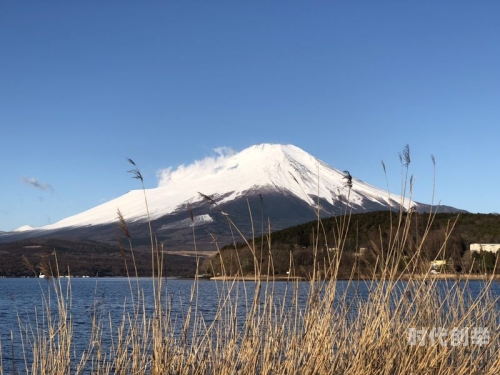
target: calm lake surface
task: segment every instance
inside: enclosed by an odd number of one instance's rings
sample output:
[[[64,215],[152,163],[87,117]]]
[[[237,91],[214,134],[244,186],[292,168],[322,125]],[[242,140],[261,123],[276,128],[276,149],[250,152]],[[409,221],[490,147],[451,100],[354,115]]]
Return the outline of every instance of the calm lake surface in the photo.
[[[122,318],[124,311],[131,311],[131,295],[137,296],[136,292],[137,288],[144,291],[144,297],[147,314],[152,312],[154,304],[153,295],[153,280],[149,278],[132,279],[131,284],[127,278],[73,278],[60,280],[63,292],[71,291],[71,314],[74,330],[74,347],[76,352],[84,350],[89,342],[92,319],[96,313],[106,323],[103,327],[109,326],[109,318],[118,325]],[[36,316],[40,316],[45,307],[44,298],[52,306],[53,312],[57,313],[54,289],[54,280],[0,278],[0,333],[1,353],[4,369],[8,373],[16,369],[21,372],[24,366],[23,353],[21,343],[20,325],[25,328],[34,326]],[[182,322],[188,308],[190,295],[194,280],[176,279],[167,279],[164,283],[165,290],[164,294],[169,308],[172,321]],[[223,283],[206,280],[199,280],[198,289],[198,309],[207,323],[213,322],[218,306],[220,294],[226,295],[222,289]],[[291,300],[292,294],[296,291],[300,305],[306,306],[310,286],[308,282],[291,282],[281,281],[272,283],[272,292],[278,302]],[[239,301],[238,308],[238,317],[243,323],[245,316],[245,301],[251,302],[255,286],[253,282],[237,282],[232,292]],[[367,299],[370,288],[368,282],[355,282],[349,286],[346,281],[337,281],[337,290],[340,295],[347,289],[348,299],[354,301]],[[484,281],[470,281],[467,287],[472,297],[479,295],[484,286]],[[437,282],[437,286],[444,292],[453,285],[455,281]],[[500,296],[500,282],[494,282],[491,289],[493,296]],[[104,344],[110,339],[104,335]]]

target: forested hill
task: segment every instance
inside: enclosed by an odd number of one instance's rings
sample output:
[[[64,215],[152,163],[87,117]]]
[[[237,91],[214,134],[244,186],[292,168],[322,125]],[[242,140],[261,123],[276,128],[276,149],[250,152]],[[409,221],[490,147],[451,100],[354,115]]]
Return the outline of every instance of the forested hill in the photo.
[[[473,214],[465,213],[457,214],[445,213],[432,215],[415,213],[405,214],[391,213],[387,211],[375,212],[328,218],[322,220],[320,224],[315,221],[281,230],[270,234],[271,250],[267,246],[269,238],[264,235],[264,246],[260,246],[260,238],[255,239],[256,249],[263,249],[263,254],[268,254],[269,249],[273,256],[274,273],[284,273],[288,270],[290,256],[302,275],[306,275],[311,272],[313,265],[313,249],[317,248],[321,253],[318,258],[328,258],[331,251],[336,251],[339,247],[343,249],[339,277],[349,277],[353,264],[358,263],[368,266],[360,272],[370,275],[371,270],[370,265],[375,264],[378,256],[387,252],[390,246],[401,252],[405,259],[410,259],[418,252],[419,261],[427,262],[437,259],[446,259],[450,272],[480,272],[480,262],[472,269],[472,255],[469,250],[471,243],[500,243],[500,214]],[[229,245],[224,247],[218,257],[213,257],[211,266],[217,268],[221,257],[226,265],[226,273],[237,270],[237,265],[231,265],[232,254],[235,245]],[[252,254],[242,243],[238,243],[240,262],[245,266],[242,273],[252,273]],[[485,254],[487,258],[487,270],[493,270],[495,262],[495,254]],[[267,262],[264,258],[263,265]],[[208,266],[206,272],[210,272]]]
[[[428,245],[440,239],[444,239],[445,233],[451,233],[448,241],[449,245],[459,245],[468,249],[469,243],[500,243],[500,214],[477,214],[463,213],[459,214],[443,213],[434,215],[413,213],[411,219],[410,238],[416,241],[421,240],[430,219],[430,231],[427,239]],[[321,233],[326,233],[327,243],[334,245],[334,235],[338,236],[339,230],[348,228],[346,250],[358,247],[369,246],[371,242],[380,243],[381,235],[384,240],[388,239],[390,235],[394,235],[399,221],[399,214],[386,211],[354,214],[349,217],[334,217],[322,220]],[[272,233],[271,238],[272,243],[288,244],[308,247],[312,245],[312,241],[318,228],[318,222],[314,221]],[[404,213],[401,218],[403,222],[407,219]],[[319,240],[324,241],[324,234],[319,236]]]

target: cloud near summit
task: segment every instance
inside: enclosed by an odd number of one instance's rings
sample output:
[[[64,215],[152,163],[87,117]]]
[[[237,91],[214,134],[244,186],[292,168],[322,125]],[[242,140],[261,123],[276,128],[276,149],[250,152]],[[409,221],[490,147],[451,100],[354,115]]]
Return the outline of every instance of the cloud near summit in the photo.
[[[190,164],[186,165],[181,165],[175,168],[170,167],[165,169],[162,169],[157,172],[158,180],[158,187],[162,187],[187,178],[196,178],[201,174],[206,175],[215,174],[225,161],[236,153],[234,150],[228,147],[220,147],[213,150],[215,155],[206,157],[200,160],[197,160]]]

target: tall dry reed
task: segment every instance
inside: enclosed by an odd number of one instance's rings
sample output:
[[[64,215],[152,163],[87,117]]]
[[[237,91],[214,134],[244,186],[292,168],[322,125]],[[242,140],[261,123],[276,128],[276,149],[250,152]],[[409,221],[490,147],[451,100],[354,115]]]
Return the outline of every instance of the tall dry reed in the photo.
[[[25,358],[25,368],[19,371],[31,374],[229,374],[497,374],[500,367],[499,314],[498,296],[493,295],[494,278],[485,279],[481,294],[472,297],[466,281],[451,280],[445,285],[430,274],[425,258],[426,235],[419,238],[412,254],[402,256],[410,237],[409,228],[415,214],[403,203],[411,201],[412,178],[407,186],[410,155],[407,146],[401,156],[404,172],[403,193],[409,188],[409,199],[404,199],[398,209],[400,213],[388,241],[373,244],[377,257],[372,266],[373,281],[354,280],[355,271],[343,287],[336,280],[350,222],[349,205],[338,219],[336,229],[329,237],[324,231],[319,218],[315,236],[321,236],[337,250],[326,261],[317,259],[319,240],[311,251],[315,266],[309,283],[307,302],[299,299],[300,282],[293,278],[294,263],[290,260],[291,273],[284,293],[277,296],[274,278],[272,252],[264,253],[262,245],[246,238],[228,214],[221,211],[232,231],[241,237],[251,250],[255,273],[251,283],[228,277],[212,283],[218,294],[218,306],[213,319],[207,320],[198,306],[199,282],[194,280],[183,320],[178,322],[172,315],[167,296],[168,290],[161,266],[167,261],[163,246],[155,242],[151,231],[154,306],[147,306],[144,293],[134,281],[137,272],[132,264],[129,286],[133,308],[125,303],[121,323],[117,324],[96,309],[89,324],[91,333],[87,348],[80,352],[75,352],[71,310],[71,282],[64,289],[59,280],[53,280],[55,296],[48,296],[38,320],[30,323],[20,320],[22,342]],[[129,247],[121,246],[122,252],[134,253],[126,223],[119,213],[121,229]],[[473,343],[472,337],[481,327],[489,336]],[[263,255],[268,257],[269,269],[261,269]],[[142,181],[142,176],[132,160],[134,176]],[[361,285],[369,292],[357,297],[356,291]],[[56,298],[56,311],[51,311],[49,298]],[[272,248],[272,234],[268,231],[267,248]],[[421,340],[423,330],[427,330],[427,341]],[[0,374],[4,373],[5,364],[0,361]],[[351,190],[353,181],[349,178],[346,188]],[[458,331],[469,337],[451,336]],[[108,332],[110,340],[104,340],[103,332]],[[203,196],[207,200],[218,205],[211,197]],[[459,345],[452,344],[451,338],[455,338]],[[427,228],[431,225],[433,218],[431,214]],[[147,208],[147,192],[143,190]],[[240,317],[243,308],[246,317]]]

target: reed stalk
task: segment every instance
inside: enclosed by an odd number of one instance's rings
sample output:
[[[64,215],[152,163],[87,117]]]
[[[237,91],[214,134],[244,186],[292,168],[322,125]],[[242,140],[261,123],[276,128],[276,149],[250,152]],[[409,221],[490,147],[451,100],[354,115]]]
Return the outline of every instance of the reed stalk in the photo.
[[[411,209],[403,207],[403,201],[390,239],[372,244],[377,256],[371,270],[374,279],[366,281],[357,280],[355,267],[349,280],[341,282],[336,279],[350,226],[350,211],[347,202],[344,214],[339,217],[334,233],[326,233],[320,220],[318,201],[318,224],[315,229],[312,253],[314,267],[304,303],[299,292],[305,285],[290,275],[281,294],[277,292],[270,229],[265,240],[257,241],[250,206],[249,213],[253,236],[248,240],[228,213],[219,208],[213,198],[202,196],[217,207],[232,231],[246,243],[254,262],[252,281],[242,281],[235,277],[245,275],[238,253],[235,249],[239,270],[229,277],[221,258],[221,272],[228,277],[212,283],[218,294],[217,307],[212,319],[202,313],[199,306],[198,251],[195,238],[193,214],[190,208],[197,268],[194,281],[180,320],[172,314],[168,287],[161,269],[166,260],[164,247],[153,239],[146,194],[145,203],[151,237],[153,271],[152,275],[154,307],[147,305],[144,291],[132,280],[137,277],[133,248],[123,215],[119,214],[122,232],[129,242],[126,251],[131,253],[135,275],[128,275],[132,307],[125,300],[120,324],[104,314],[96,303],[90,324],[91,330],[89,342],[81,353],[74,349],[74,333],[72,317],[72,291],[70,281],[64,289],[59,278],[55,278],[44,297],[44,308],[32,324],[19,318],[26,373],[35,374],[290,374],[496,374],[500,368],[499,297],[492,293],[497,282],[492,277],[485,281],[482,291],[476,297],[470,294],[467,283],[459,279],[443,283],[430,275],[425,256],[427,235],[436,211],[430,215],[424,235],[417,239],[408,258],[402,257],[409,240],[411,224],[416,218]],[[448,335],[456,328],[471,334],[481,328],[489,333],[488,340],[473,344],[469,335],[467,345],[451,345],[447,336],[447,345],[440,345],[438,336],[424,344],[420,337],[412,337],[416,330],[445,330]],[[337,251],[324,262],[318,260],[320,235],[326,244],[333,243]],[[404,179],[408,179],[409,148],[405,148],[402,157]],[[408,186],[405,180],[402,184],[403,193],[408,189],[411,202],[412,180]],[[267,246],[268,268],[260,266]],[[0,374],[5,373],[6,365],[0,358]],[[296,266],[290,257],[289,268],[292,274]],[[134,162],[134,175],[142,177]],[[447,234],[451,233],[454,224],[450,223]],[[446,237],[441,248],[445,253]],[[103,337],[106,326],[109,338]]]

